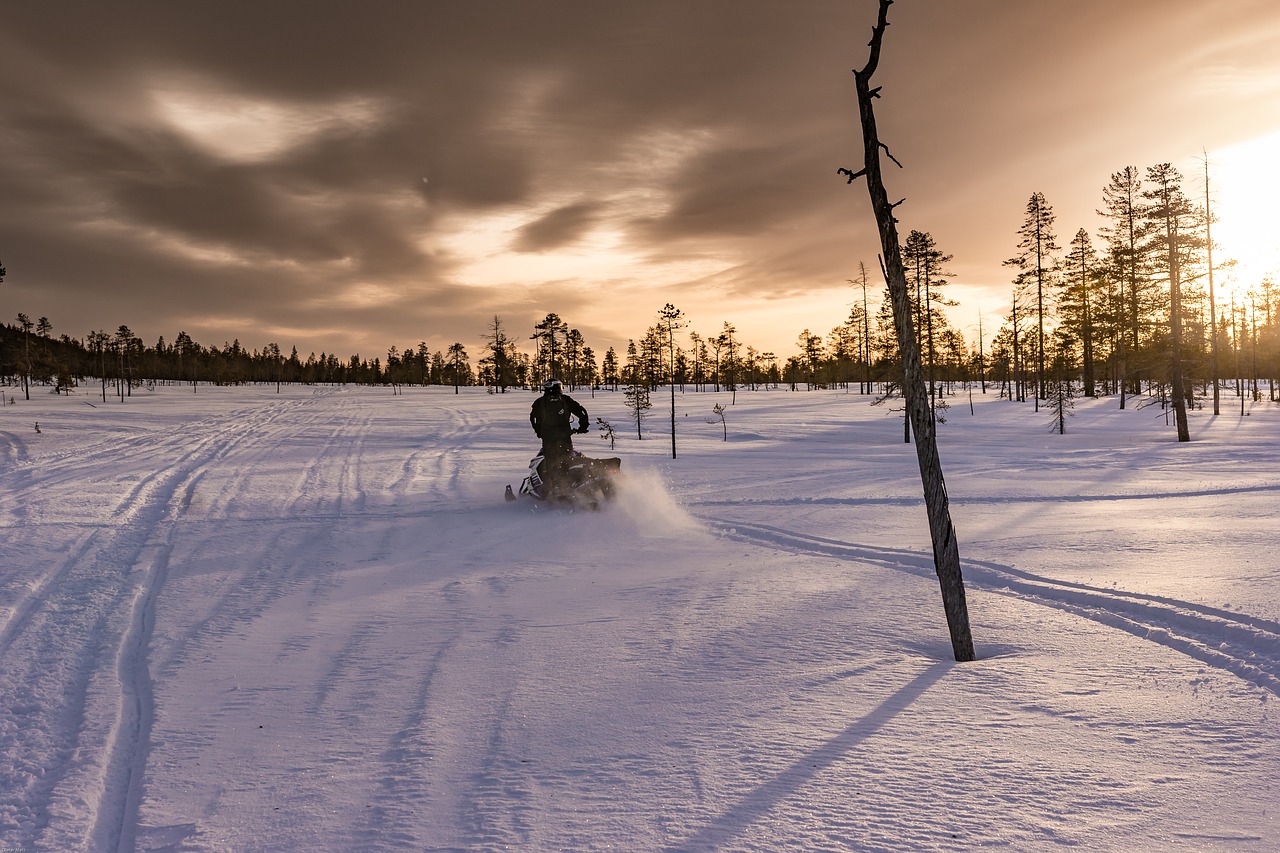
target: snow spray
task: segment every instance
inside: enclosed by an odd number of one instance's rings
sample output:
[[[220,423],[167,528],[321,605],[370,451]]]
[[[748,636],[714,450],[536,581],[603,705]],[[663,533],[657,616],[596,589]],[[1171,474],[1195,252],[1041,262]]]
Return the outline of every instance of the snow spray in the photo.
[[[651,536],[668,537],[705,530],[703,525],[692,516],[671,496],[658,472],[651,470],[637,470],[633,468],[626,471],[625,479],[620,485],[614,509],[630,518],[641,532]]]

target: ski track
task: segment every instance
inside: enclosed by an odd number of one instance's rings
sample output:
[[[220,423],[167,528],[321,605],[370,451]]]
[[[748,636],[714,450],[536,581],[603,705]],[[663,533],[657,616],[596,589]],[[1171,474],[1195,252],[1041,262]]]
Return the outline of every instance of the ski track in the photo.
[[[1173,649],[1211,666],[1230,673],[1273,694],[1280,695],[1280,623],[1163,596],[1128,592],[1046,578],[993,562],[963,560],[966,586],[1039,604],[1090,619]],[[729,538],[774,549],[878,565],[928,578],[935,578],[933,556],[924,552],[871,546],[787,531],[771,526],[708,517],[704,519],[715,531]]]
[[[1180,490],[1144,493],[1114,494],[996,496],[968,496],[950,499],[953,506],[1053,503],[1081,503],[1160,500],[1176,498],[1220,497],[1261,492],[1280,492],[1280,484],[1261,485],[1199,490]],[[690,508],[724,507],[811,506],[896,506],[911,507],[924,506],[922,497],[893,497],[844,498],[836,497],[816,497],[721,499],[702,499],[688,501]]]
[[[111,445],[84,448],[37,460],[23,458],[8,473],[17,482],[0,511],[0,542],[5,550],[23,548],[23,531],[51,524],[66,526],[69,540],[61,560],[37,579],[7,577],[3,593],[11,603],[0,627],[0,684],[12,685],[0,698],[0,755],[9,759],[0,786],[0,837],[23,848],[108,851],[133,849],[154,708],[149,650],[157,600],[168,576],[175,531],[207,469],[255,434],[270,433],[270,425],[291,409],[314,402],[306,400],[240,410],[185,426],[179,436],[148,432]],[[61,521],[53,509],[70,494],[72,505],[83,506],[84,471],[125,458],[144,474],[112,502],[96,506],[98,520]]]

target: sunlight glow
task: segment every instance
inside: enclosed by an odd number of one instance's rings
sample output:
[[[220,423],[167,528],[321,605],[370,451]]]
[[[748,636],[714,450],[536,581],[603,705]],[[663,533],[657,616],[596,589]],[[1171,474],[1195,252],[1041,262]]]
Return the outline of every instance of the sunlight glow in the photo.
[[[313,299],[304,300],[303,304],[309,306],[331,306],[336,305],[352,309],[374,308],[399,303],[404,299],[404,293],[396,287],[368,282],[353,282],[336,293],[326,293]]]
[[[1280,215],[1276,212],[1280,201],[1280,131],[1222,150],[1209,152],[1210,188],[1213,210],[1218,219],[1213,226],[1214,243],[1218,246],[1214,254],[1215,266],[1232,258],[1237,262],[1235,267],[1215,274],[1220,283],[1219,299],[1256,287],[1266,276],[1280,276]],[[1197,165],[1201,188],[1203,193],[1203,163]]]
[[[605,282],[644,282],[657,286],[696,279],[722,271],[729,264],[721,259],[689,258],[673,261],[657,261],[627,246],[623,232],[607,225],[595,228],[571,244],[546,252],[514,252],[510,248],[518,228],[548,213],[552,207],[469,217],[465,225],[447,236],[441,243],[445,249],[461,258],[460,279],[474,286],[534,285],[549,283],[575,284],[593,290]]]
[[[318,135],[338,129],[360,128],[379,122],[386,108],[374,99],[350,98],[327,104],[302,104],[261,100],[216,90],[206,85],[192,84],[187,86],[157,88],[152,91],[153,102],[160,116],[178,131],[209,152],[233,162],[259,162],[273,159]]]

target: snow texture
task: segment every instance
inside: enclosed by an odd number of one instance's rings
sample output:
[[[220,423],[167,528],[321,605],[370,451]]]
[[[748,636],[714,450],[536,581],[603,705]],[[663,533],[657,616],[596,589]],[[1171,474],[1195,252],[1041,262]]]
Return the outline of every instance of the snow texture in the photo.
[[[678,395],[678,459],[655,416],[643,442],[621,428],[615,452],[595,435],[578,437],[581,450],[623,458],[624,489],[616,506],[591,514],[502,501],[534,451],[526,393],[444,389],[228,388],[139,390],[126,402],[45,396],[0,410],[0,851],[626,850],[631,851],[1280,850],[1280,722],[1270,714],[1280,690],[1280,610],[1276,551],[1278,407],[1258,403],[1248,416],[1193,414],[1193,442],[1180,445],[1156,407],[1119,409],[1115,398],[1078,402],[1066,436],[1053,435],[1030,407],[987,397],[955,403],[939,437],[962,554],[979,661],[953,663],[932,563],[913,450],[902,442],[900,416],[842,391]],[[591,414],[626,425],[621,394],[578,392]],[[730,441],[707,417],[724,402]]]

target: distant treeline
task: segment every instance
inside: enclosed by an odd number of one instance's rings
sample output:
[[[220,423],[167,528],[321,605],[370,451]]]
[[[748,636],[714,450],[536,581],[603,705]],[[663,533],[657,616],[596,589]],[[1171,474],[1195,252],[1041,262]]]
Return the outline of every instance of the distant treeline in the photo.
[[[861,304],[825,337],[805,330],[785,360],[740,341],[735,327],[726,321],[716,336],[684,331],[680,322],[656,322],[620,356],[611,346],[601,357],[557,314],[550,314],[532,329],[533,353],[520,351],[499,316],[485,329],[482,353],[475,366],[461,342],[433,352],[426,344],[389,348],[385,357],[338,356],[323,352],[300,356],[295,346],[287,355],[274,342],[260,349],[246,349],[236,340],[221,347],[200,345],[184,332],[149,346],[124,325],[113,334],[95,330],[83,339],[55,334],[46,317],[34,323],[20,313],[17,325],[0,325],[0,382],[28,397],[34,387],[58,394],[75,388],[126,399],[135,388],[160,384],[352,384],[382,386],[486,386],[496,391],[537,387],[547,376],[561,378],[570,388],[654,388],[672,381],[685,390],[753,390],[765,387],[857,389],[866,394],[892,392],[898,380],[897,344],[887,301],[880,300],[880,310],[866,313]],[[922,314],[916,325],[934,393],[939,400],[969,382],[990,386],[1011,399],[1021,399],[1019,388],[1035,388],[1036,335],[1022,333],[1016,359],[1011,325],[999,331],[993,345],[969,347],[932,298],[933,317]],[[1272,309],[1280,306],[1274,286],[1262,289],[1262,302],[1219,318],[1221,378],[1230,377],[1238,393],[1274,399],[1280,386],[1280,334]],[[1126,352],[1133,391],[1159,389],[1167,345],[1159,334],[1150,331]],[[1186,345],[1191,382],[1203,393],[1211,378],[1205,327],[1197,323]],[[1063,377],[1067,334],[1059,330],[1053,337],[1052,377]],[[1119,371],[1104,370],[1092,379],[1097,392],[1116,393],[1120,383]],[[1065,378],[1082,388],[1082,367],[1077,363]],[[1099,362],[1113,364],[1112,350],[1104,350]],[[931,246],[931,237],[914,232],[913,237]]]
[[[112,334],[96,330],[82,340],[63,334],[55,337],[47,317],[33,323],[21,313],[17,324],[0,326],[0,376],[7,385],[19,387],[28,398],[32,386],[46,387],[57,394],[85,384],[101,388],[101,393],[127,397],[135,387],[176,383],[231,385],[254,383],[351,384],[436,384],[449,385],[474,384],[475,378],[461,345],[444,352],[432,352],[423,344],[400,352],[392,346],[385,361],[352,355],[344,360],[326,352],[301,358],[295,346],[287,355],[274,342],[260,349],[248,350],[237,340],[223,346],[203,346],[181,331],[170,344],[162,337],[150,347],[125,325]]]

